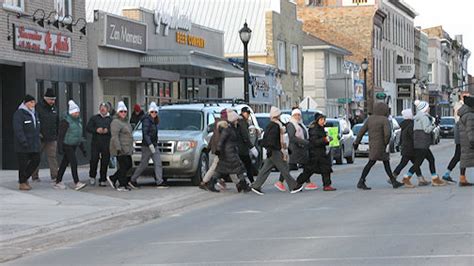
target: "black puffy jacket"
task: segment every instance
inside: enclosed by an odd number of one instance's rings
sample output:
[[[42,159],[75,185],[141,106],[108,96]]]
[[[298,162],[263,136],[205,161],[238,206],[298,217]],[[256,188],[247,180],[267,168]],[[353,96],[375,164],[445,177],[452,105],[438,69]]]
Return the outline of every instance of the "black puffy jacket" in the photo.
[[[153,146],[157,147],[158,145],[158,120],[153,120],[150,115],[146,115],[142,120],[142,138],[143,138],[142,142],[142,146],[148,146],[152,144]]]
[[[333,172],[331,167],[332,163],[330,157],[326,152],[326,148],[329,144],[326,133],[324,127],[321,127],[318,123],[313,122],[310,126],[309,131],[309,163],[304,166],[312,170],[312,172],[319,174],[327,174]]]
[[[245,172],[245,168],[239,157],[238,144],[238,135],[237,130],[234,126],[230,125],[226,128],[224,128],[219,139],[217,151],[219,157],[219,161],[217,166],[216,171],[221,174],[242,174]]]
[[[110,125],[112,121],[112,117],[110,115],[104,116],[100,115],[102,114],[98,114],[91,117],[88,122],[86,129],[88,133],[92,134],[92,143],[109,143],[111,138]],[[98,128],[105,128],[109,131],[108,132],[107,134],[99,134],[96,132]]]
[[[41,148],[40,135],[40,121],[36,112],[34,114],[35,117],[33,118],[31,113],[27,111],[25,106],[22,104],[18,110],[14,114],[13,119],[14,141],[15,147],[15,151],[19,153],[35,153],[40,152]],[[36,126],[34,121],[36,118]]]
[[[36,110],[39,118],[41,122],[41,140],[44,142],[56,141],[58,137],[59,118],[59,114],[56,106],[54,105],[52,106],[43,100],[43,101],[37,104]]]
[[[401,131],[401,155],[404,156],[409,157],[413,157],[415,156],[414,145],[414,140],[413,136],[414,132],[413,128],[414,126],[414,121],[410,119],[405,119],[400,123]]]

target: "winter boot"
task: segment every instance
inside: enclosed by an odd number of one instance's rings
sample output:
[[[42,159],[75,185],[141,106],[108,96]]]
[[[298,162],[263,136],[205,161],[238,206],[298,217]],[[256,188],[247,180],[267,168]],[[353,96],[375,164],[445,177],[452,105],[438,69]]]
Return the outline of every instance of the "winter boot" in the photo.
[[[360,179],[357,185],[358,190],[359,189],[366,190],[371,190],[371,188],[369,187],[367,187],[366,183],[365,185],[365,181],[364,179]]]
[[[19,190],[27,191],[31,190],[31,187],[29,186],[25,183],[20,183],[19,186]]]
[[[437,176],[432,176],[432,186],[445,186],[447,183],[436,175]]]
[[[427,186],[431,184],[432,183],[424,178],[426,177],[420,176],[418,178],[418,186]]]
[[[474,184],[473,183],[469,183],[467,180],[466,176],[465,175],[461,175],[459,181],[459,186],[462,187],[474,186]]]
[[[396,189],[400,187],[404,186],[404,183],[401,183],[397,181],[393,176],[391,179],[392,186],[395,190]]]
[[[405,176],[402,180],[402,182],[406,188],[414,188],[415,186],[411,183],[410,178],[409,176]]]

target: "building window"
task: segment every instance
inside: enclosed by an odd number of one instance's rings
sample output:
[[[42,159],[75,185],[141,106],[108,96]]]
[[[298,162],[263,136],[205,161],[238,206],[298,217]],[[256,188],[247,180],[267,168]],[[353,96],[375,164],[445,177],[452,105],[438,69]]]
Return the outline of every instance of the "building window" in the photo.
[[[44,86],[44,80],[37,80],[36,82],[37,96],[38,100],[43,98],[45,93]]]
[[[17,12],[24,12],[24,0],[5,0],[3,4],[3,8],[9,10]]]
[[[291,47],[291,72],[294,73],[298,73],[298,46],[292,44]]]
[[[57,13],[56,18],[57,19],[65,23],[72,23],[72,1],[74,0],[56,0],[54,1],[55,7],[55,9]]]
[[[324,0],[306,0],[305,2],[307,6],[322,6],[322,1]]]
[[[277,44],[278,45],[277,50],[278,54],[277,52],[278,59],[277,57],[278,63],[278,68],[281,70],[286,71],[286,47],[285,42],[281,41],[278,41]]]
[[[433,83],[433,76],[432,72],[433,64],[428,64],[428,73],[427,71],[428,77],[428,81],[429,83]]]

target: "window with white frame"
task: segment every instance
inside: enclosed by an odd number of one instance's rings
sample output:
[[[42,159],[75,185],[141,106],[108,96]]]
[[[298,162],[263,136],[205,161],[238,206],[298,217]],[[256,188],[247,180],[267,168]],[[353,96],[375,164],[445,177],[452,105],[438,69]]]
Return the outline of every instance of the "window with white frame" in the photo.
[[[277,52],[278,59],[277,57],[278,63],[278,67],[281,71],[282,70],[286,71],[286,47],[285,42],[281,41],[279,41],[277,42],[278,48],[277,47],[278,54]]]
[[[3,4],[3,8],[11,10],[17,12],[24,12],[24,0],[5,0]]]
[[[57,13],[56,18],[65,23],[72,23],[72,18],[73,0],[55,0],[54,2],[55,6],[55,10]]]
[[[291,44],[291,72],[294,73],[298,73],[298,46],[293,44]]]
[[[428,64],[428,72],[427,70],[428,77],[428,81],[429,83],[433,83],[433,64]]]

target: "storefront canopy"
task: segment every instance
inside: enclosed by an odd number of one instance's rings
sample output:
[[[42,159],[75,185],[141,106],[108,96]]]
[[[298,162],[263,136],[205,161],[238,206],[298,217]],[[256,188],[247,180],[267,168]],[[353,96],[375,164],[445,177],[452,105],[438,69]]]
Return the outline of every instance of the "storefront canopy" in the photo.
[[[158,69],[170,71],[178,73],[182,76],[189,77],[225,78],[228,77],[242,77],[243,73],[241,70],[234,66],[224,58],[196,51],[182,51],[182,52],[162,50],[149,50],[147,55],[142,56],[140,60],[141,65]]]
[[[98,74],[100,78],[105,78],[119,80],[147,81],[152,80],[158,80],[171,82],[179,80],[180,76],[179,74],[173,72],[143,67],[138,67],[134,68],[98,68]]]

